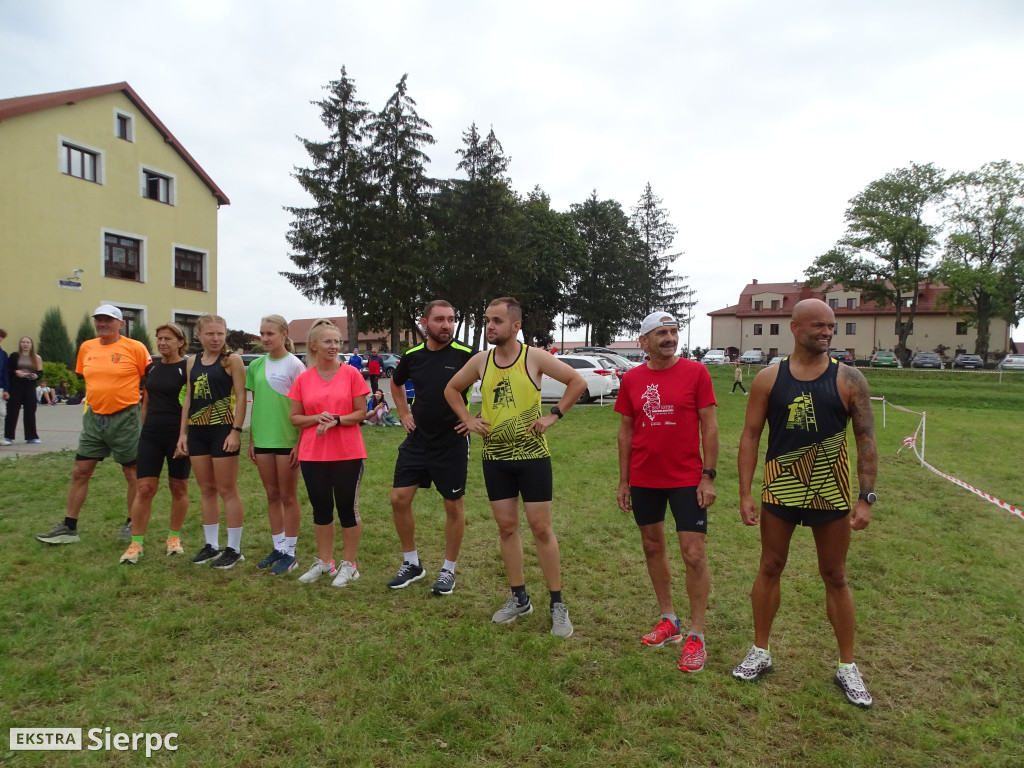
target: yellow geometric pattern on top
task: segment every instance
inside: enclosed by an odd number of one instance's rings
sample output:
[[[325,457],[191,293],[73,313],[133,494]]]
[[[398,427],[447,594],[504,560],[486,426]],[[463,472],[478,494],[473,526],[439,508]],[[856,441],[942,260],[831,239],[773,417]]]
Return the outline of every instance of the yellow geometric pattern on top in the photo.
[[[764,473],[764,483],[761,496],[761,502],[782,506],[807,509],[848,511],[850,507],[850,486],[846,430],[821,442],[778,457],[766,463]]]

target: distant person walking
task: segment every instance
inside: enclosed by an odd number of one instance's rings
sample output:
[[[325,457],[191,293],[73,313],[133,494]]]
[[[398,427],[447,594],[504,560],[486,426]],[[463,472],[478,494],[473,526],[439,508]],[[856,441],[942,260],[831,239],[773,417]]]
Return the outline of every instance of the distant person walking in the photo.
[[[9,381],[10,393],[7,412],[4,423],[4,446],[13,444],[20,411],[24,413],[24,431],[26,442],[32,444],[40,443],[36,425],[37,397],[37,383],[42,374],[42,358],[36,353],[33,340],[27,336],[20,339],[18,351],[10,354],[7,363],[7,377]]]
[[[269,569],[272,575],[283,575],[297,567],[296,548],[300,525],[300,509],[298,497],[299,468],[298,445],[300,430],[290,420],[291,401],[287,395],[297,379],[307,368],[294,354],[294,342],[289,338],[287,321],[279,314],[262,317],[260,333],[262,345],[268,354],[250,363],[246,375],[246,389],[253,392],[248,459],[257,466],[266,494],[272,550],[256,567],[261,570]]]
[[[301,583],[313,583],[324,575],[335,576],[331,586],[345,587],[360,577],[356,560],[363,526],[358,509],[359,487],[367,454],[359,425],[367,418],[366,401],[369,390],[361,374],[351,366],[342,365],[338,359],[341,343],[340,331],[331,320],[322,319],[315,322],[309,332],[307,347],[316,363],[297,378],[289,393],[291,423],[302,430],[299,446],[300,468],[313,512],[314,531],[318,553],[307,573],[299,577]],[[335,507],[342,530],[342,562],[336,566],[334,558],[335,532],[334,523]]]
[[[209,564],[213,568],[227,570],[245,559],[240,550],[244,513],[238,485],[240,438],[247,410],[245,391],[245,367],[240,356],[231,352],[226,343],[227,323],[221,316],[205,315],[196,321],[196,333],[202,345],[203,352],[188,359],[188,383],[184,402],[178,445],[179,452],[188,455],[201,495],[201,508],[205,545],[191,561],[196,564]],[[222,552],[219,548],[220,514],[219,500],[223,502],[228,544]]]
[[[734,383],[730,394],[735,393],[737,386],[743,391],[745,396],[749,394],[745,388],[743,382],[743,378],[742,365],[738,362],[734,364]]]
[[[367,368],[369,380],[369,384],[371,391],[375,392],[378,388],[379,378],[383,369],[383,358],[371,346],[367,360]]]
[[[39,541],[50,544],[78,543],[77,521],[87,496],[89,480],[99,462],[111,454],[120,465],[127,483],[127,506],[129,513],[133,506],[137,487],[136,463],[142,424],[140,414],[140,384],[150,360],[149,351],[144,344],[120,334],[124,324],[121,309],[105,303],[95,310],[93,319],[98,337],[83,342],[78,352],[76,372],[84,376],[88,406],[83,416],[81,433],[69,490],[64,521],[45,534],[36,535]],[[121,538],[131,538],[131,520],[129,516],[121,527]]]
[[[141,409],[142,430],[139,441],[137,463],[137,490],[131,512],[131,543],[120,559],[121,563],[136,564],[144,552],[144,540],[151,514],[153,500],[158,490],[160,476],[165,462],[168,469],[168,485],[171,496],[170,515],[166,546],[166,556],[185,554],[179,536],[188,510],[188,480],[190,472],[190,459],[179,450],[178,443],[182,412],[182,403],[187,381],[186,362],[183,356],[189,345],[183,330],[175,323],[167,323],[156,328],[156,339],[160,360],[152,362],[146,368]]]
[[[845,564],[853,530],[863,530],[870,524],[877,470],[873,412],[867,382],[856,368],[839,364],[828,352],[836,326],[832,308],[818,299],[806,299],[795,304],[790,325],[795,344],[793,353],[777,365],[763,369],[753,380],[738,456],[740,511],[744,525],[760,525],[760,563],[751,593],[755,642],[732,675],[739,680],[754,681],[773,670],[769,642],[771,629],[781,601],[781,577],[788,558],[791,540],[797,525],[810,526],[814,539],[819,571],[825,586],[826,612],[839,646],[839,665],[834,681],[851,704],[867,708],[873,705],[854,660],[855,611]],[[857,446],[858,499],[851,505],[846,429],[851,421]],[[769,429],[762,490],[758,501],[751,493],[761,434],[767,422]]]

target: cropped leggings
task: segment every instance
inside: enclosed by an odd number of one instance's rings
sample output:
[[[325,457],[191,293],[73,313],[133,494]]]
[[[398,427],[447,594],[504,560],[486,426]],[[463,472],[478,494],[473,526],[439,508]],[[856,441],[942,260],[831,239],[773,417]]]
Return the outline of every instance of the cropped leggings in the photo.
[[[313,511],[313,520],[315,525],[329,525],[333,523],[335,506],[342,528],[352,528],[361,522],[358,509],[358,493],[364,465],[363,459],[351,459],[335,461],[301,461],[300,466],[303,479]]]

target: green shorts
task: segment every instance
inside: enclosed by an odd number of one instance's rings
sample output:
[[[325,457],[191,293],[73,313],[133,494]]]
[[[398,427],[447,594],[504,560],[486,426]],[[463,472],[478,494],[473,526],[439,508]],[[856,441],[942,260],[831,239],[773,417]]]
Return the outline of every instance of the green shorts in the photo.
[[[139,441],[142,428],[139,405],[133,405],[109,415],[96,414],[88,408],[83,416],[83,424],[76,459],[93,460],[102,460],[111,454],[119,464],[130,465],[136,462]]]

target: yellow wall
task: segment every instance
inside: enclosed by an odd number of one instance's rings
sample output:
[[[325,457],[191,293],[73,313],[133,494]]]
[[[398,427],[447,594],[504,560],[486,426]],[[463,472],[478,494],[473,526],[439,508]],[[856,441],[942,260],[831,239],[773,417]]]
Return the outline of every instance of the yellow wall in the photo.
[[[88,315],[101,303],[140,307],[150,334],[174,312],[216,312],[217,201],[210,190],[123,92],[117,92],[4,120],[0,125],[0,255],[4,286],[0,309],[0,324],[9,334],[4,348],[9,352],[22,334],[37,338],[42,317],[48,308],[59,305],[72,342],[83,315]],[[144,240],[143,283],[104,276],[104,229]],[[61,137],[103,152],[101,184],[66,175],[60,171]],[[205,292],[174,287],[173,245],[209,253]],[[142,197],[141,166],[176,177],[175,206]],[[115,109],[133,116],[134,141],[126,141],[115,136]],[[75,268],[83,269],[80,291],[60,288],[57,281],[70,277]]]

